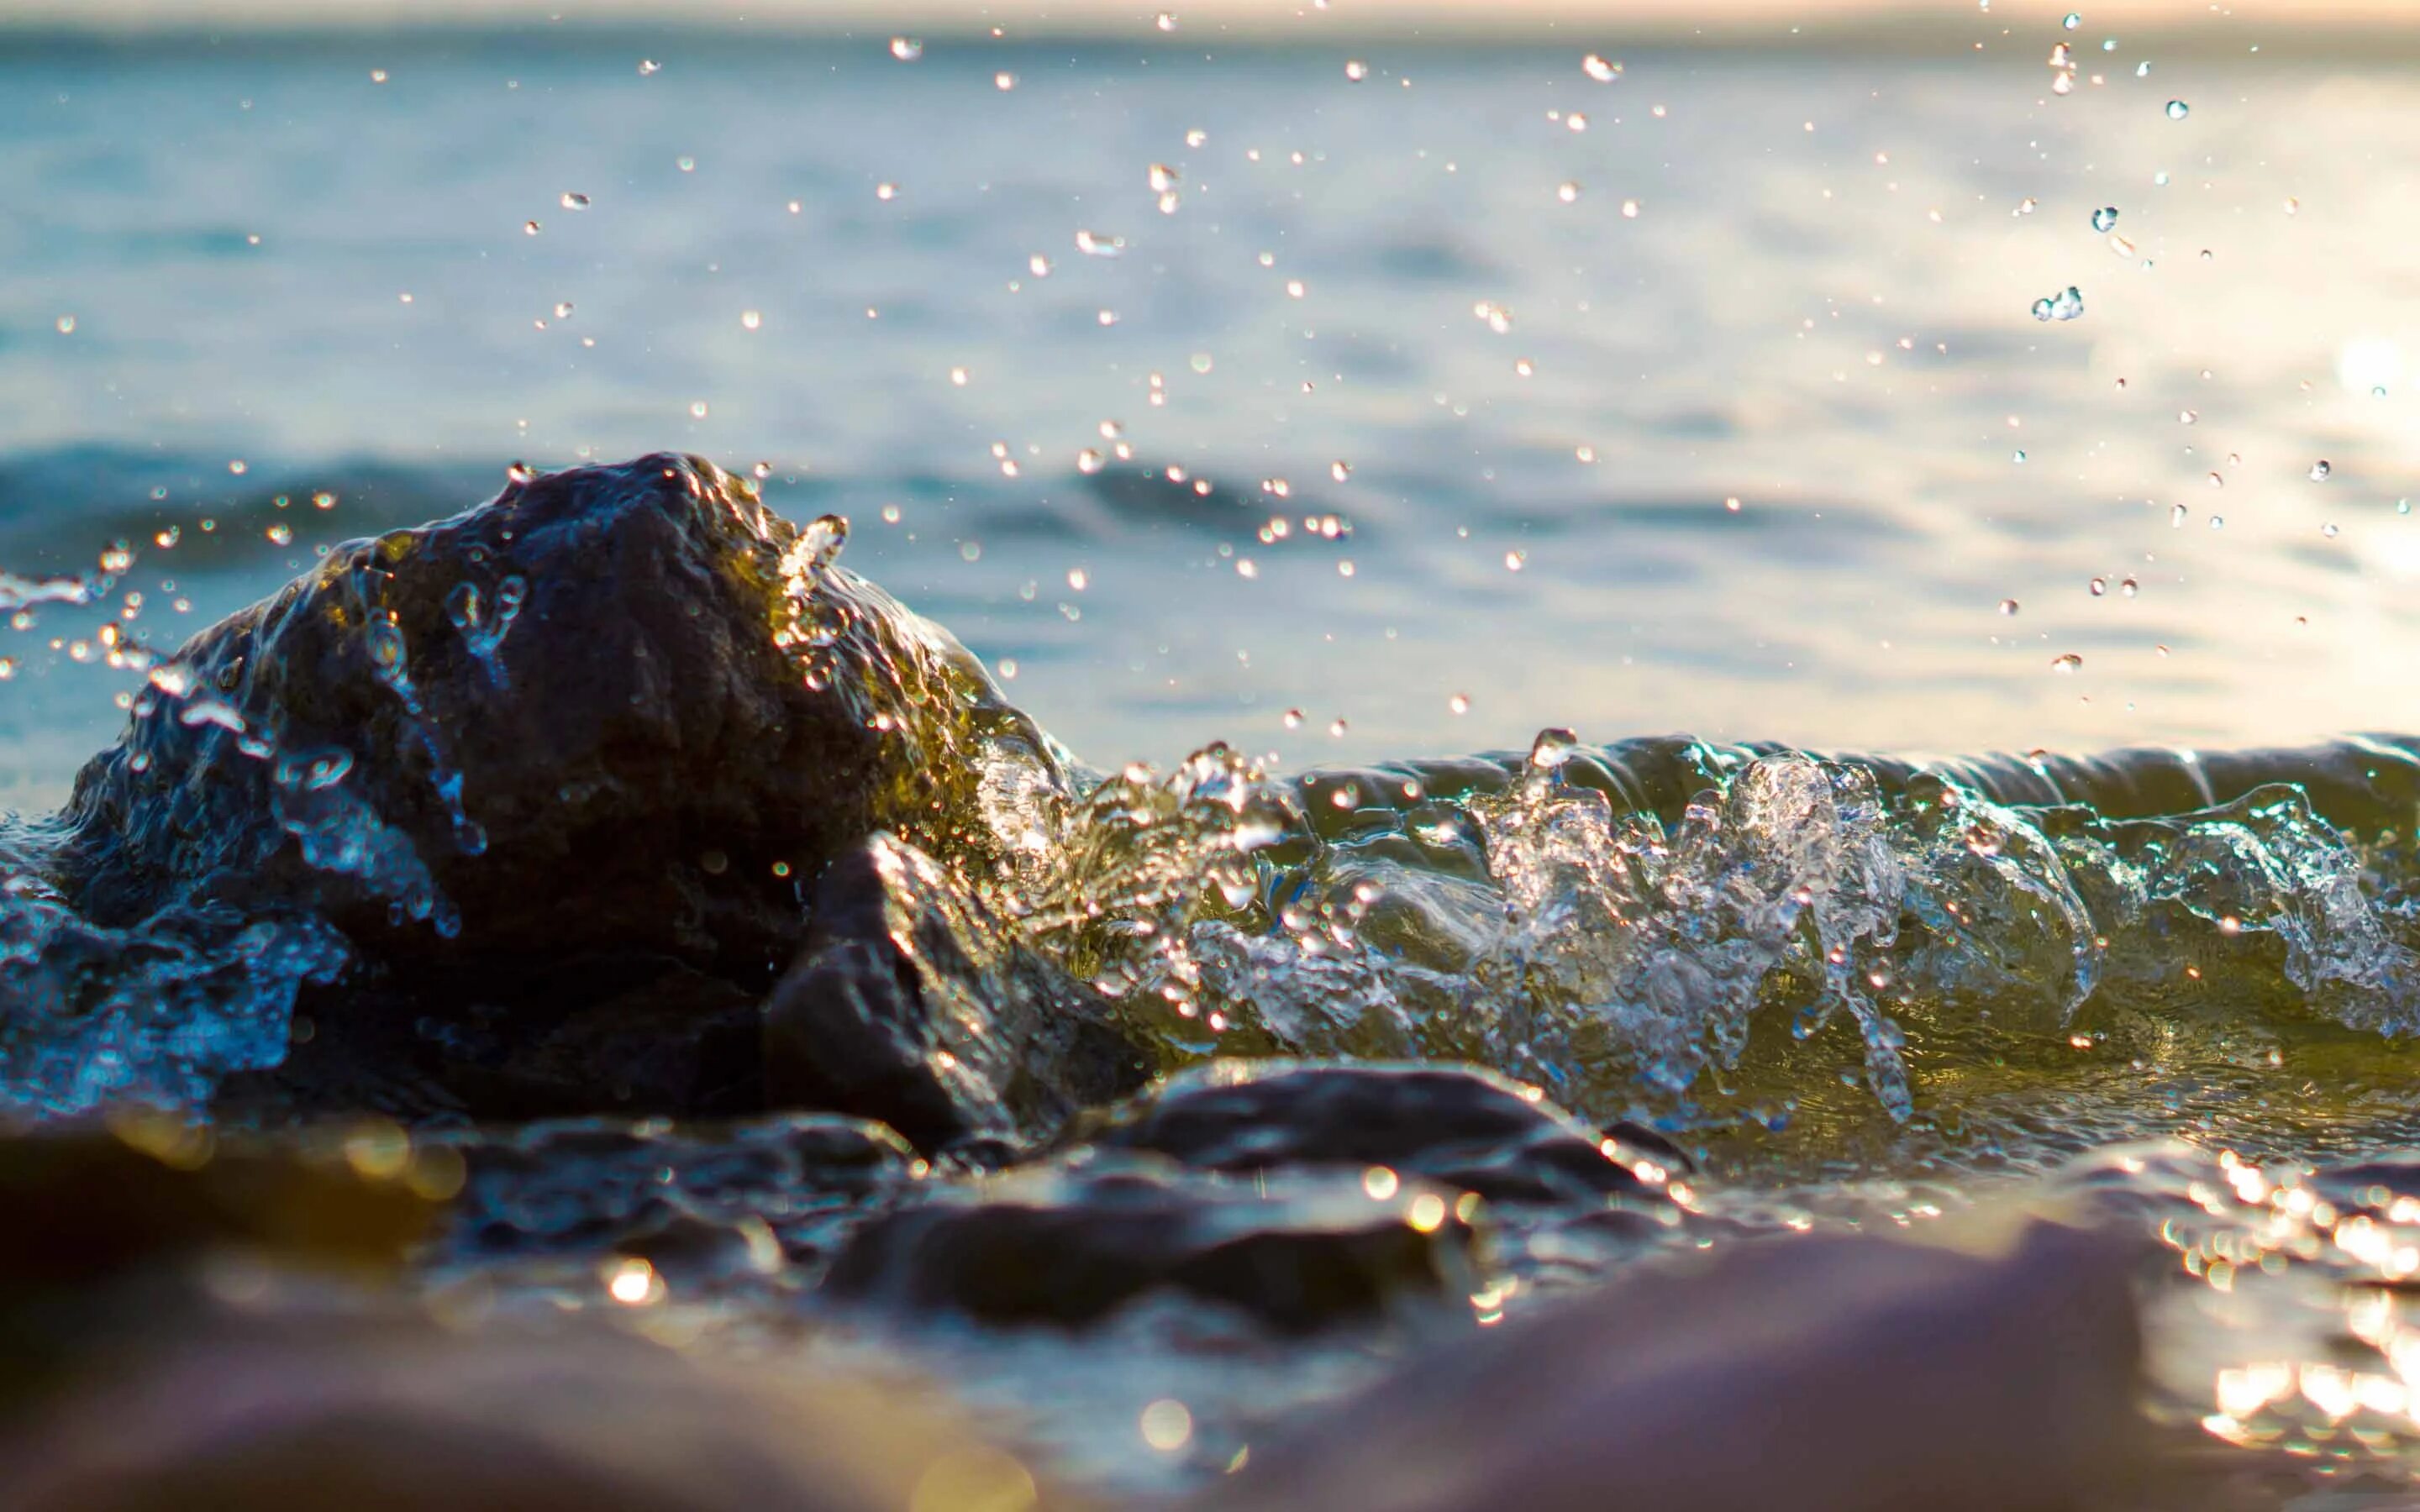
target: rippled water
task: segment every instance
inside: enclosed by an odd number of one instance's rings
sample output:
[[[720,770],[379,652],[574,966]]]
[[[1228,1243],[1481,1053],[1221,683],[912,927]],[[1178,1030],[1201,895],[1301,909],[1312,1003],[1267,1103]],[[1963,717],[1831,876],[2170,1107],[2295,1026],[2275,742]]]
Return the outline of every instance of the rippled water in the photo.
[[[1189,50],[933,42],[912,62],[882,44],[426,39],[0,51],[0,605],[24,621],[0,650],[0,859],[8,1105],[70,1114],[129,1093],[185,1104],[287,1053],[295,993],[347,969],[349,944],[316,913],[193,899],[108,925],[76,911],[45,815],[128,716],[220,733],[202,765],[271,772],[276,821],[309,867],[443,933],[457,923],[422,855],[359,798],[346,752],[294,748],[168,656],[180,636],[280,583],[334,542],[447,513],[535,468],[676,445],[760,474],[766,502],[813,528],[788,548],[779,641],[815,678],[869,679],[835,553],[963,638],[1013,701],[1104,771],[948,726],[925,782],[989,827],[908,832],[889,874],[934,929],[1087,982],[1168,1071],[1220,1056],[1478,1062],[1590,1119],[1652,1125],[1695,1157],[1637,1205],[1510,1207],[1469,1299],[1478,1324],[1648,1252],[1784,1228],[1907,1228],[2018,1188],[2155,1232],[2179,1260],[2153,1314],[2162,1411],[2224,1440],[2288,1450],[2319,1482],[2420,1473],[2420,1351],[2402,1315],[2420,1253],[2420,1114],[2408,1092],[2420,1000],[2413,740],[2315,741],[2420,725],[2408,666],[2414,295],[2397,264],[2420,149],[2407,74],[2351,59],[2265,59],[2079,33],[2072,72],[2043,64],[2058,35],[1990,27],[1939,54],[1651,52],[1590,70],[1575,50]],[[776,1123],[705,1133],[612,1122],[467,1134],[470,1215],[427,1269],[430,1288],[498,1284],[506,1310],[665,1304],[669,1332],[757,1352],[789,1325],[842,1228],[886,1205],[975,1200],[886,1134]],[[817,1319],[821,1352],[908,1350],[1105,1486],[1151,1487],[1216,1472],[1250,1437],[1384,1367],[1399,1334],[1287,1346],[1215,1309],[1153,1304],[1080,1337]],[[520,594],[506,579],[448,604],[454,631],[496,678]],[[1135,1412],[1182,1389],[1200,1432],[1173,1459],[1136,1446]],[[740,1246],[657,1253],[662,1205]],[[1093,1178],[1061,1171],[997,1179],[1047,1206]],[[1930,763],[1821,752],[1999,749],[2037,756]],[[1010,993],[1007,965],[968,978],[967,1022]],[[2195,748],[2095,763],[2038,753],[2156,744]],[[401,643],[372,652],[397,699],[414,696]],[[626,1297],[599,1257],[657,1254]],[[1310,1179],[1277,1199],[1321,1214],[1338,1195]],[[1086,1381],[1036,1409],[1032,1381]]]
[[[911,65],[864,44],[419,39],[122,51],[20,46],[4,57],[8,285],[0,294],[0,536],[13,570],[74,567],[123,534],[158,621],[173,577],[202,617],[266,588],[313,545],[456,506],[517,455],[550,464],[675,444],[773,467],[773,500],[799,517],[836,508],[860,524],[854,560],[1004,663],[1023,702],[1094,760],[1171,759],[1213,737],[1293,763],[1514,745],[1549,723],[1602,737],[1672,729],[1852,749],[2272,743],[2420,723],[2397,657],[2420,549],[2405,514],[2414,395],[2398,364],[2420,327],[2395,257],[2416,165],[2407,75],[2350,58],[2213,56],[2181,35],[2041,34],[1978,23],[1978,50],[1642,53],[1600,85],[1573,50],[1375,50],[1354,85],[1343,42],[1292,51],[934,43]],[[110,725],[105,702],[29,636],[1,705],[18,793],[46,800]],[[2081,320],[2038,324],[2031,301],[2073,283],[2089,301]],[[2042,59],[2072,40],[2086,82],[2059,99]],[[1115,259],[1078,251],[1078,231],[1125,239]],[[1177,176],[1175,213],[1157,210],[1154,165]]]

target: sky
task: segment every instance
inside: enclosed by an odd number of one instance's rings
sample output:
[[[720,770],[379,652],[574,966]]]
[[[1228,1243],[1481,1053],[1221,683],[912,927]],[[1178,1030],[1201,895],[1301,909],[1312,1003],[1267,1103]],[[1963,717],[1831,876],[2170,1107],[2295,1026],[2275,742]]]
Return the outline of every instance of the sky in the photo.
[[[2219,40],[2268,35],[2283,44],[2316,29],[2377,28],[2420,32],[2420,0],[12,0],[0,10],[0,27],[143,32],[267,28],[403,28],[442,24],[679,23],[833,32],[877,28],[947,34],[1001,27],[1026,35],[1157,33],[1159,15],[1174,14],[1178,39],[1224,36],[1283,37],[1315,25],[1330,38],[1426,34],[1768,37],[1912,28],[1926,33],[2035,26],[2080,8],[2091,28],[2147,26]]]

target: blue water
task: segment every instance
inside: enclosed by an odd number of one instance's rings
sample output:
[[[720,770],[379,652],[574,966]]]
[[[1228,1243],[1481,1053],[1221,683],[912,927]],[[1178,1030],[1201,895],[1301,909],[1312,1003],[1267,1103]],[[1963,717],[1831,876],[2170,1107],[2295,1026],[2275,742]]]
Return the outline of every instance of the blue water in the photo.
[[[777,506],[853,517],[852,560],[1016,672],[1011,690],[1094,761],[1171,757],[1218,735],[1289,763],[1520,744],[1547,722],[1602,738],[1656,729],[1898,749],[2272,742],[2420,722],[2406,661],[2420,527],[2397,508],[2411,486],[2420,291],[2397,267],[2420,151],[2410,76],[2386,67],[2165,54],[2083,31],[2076,92],[2053,96],[2045,34],[1914,55],[1652,53],[1600,85],[1570,47],[1500,51],[942,43],[901,63],[882,39],[437,38],[11,48],[0,69],[0,567],[65,571],[130,538],[143,633],[163,642],[287,576],[318,544],[474,502],[517,457],[551,465],[672,445],[770,469]],[[118,678],[58,651],[94,620],[54,611],[14,640],[19,675],[0,691],[0,803],[42,807],[116,724]],[[2076,284],[2083,318],[2038,324],[2027,307]],[[1078,471],[1115,421],[1132,457]],[[1125,239],[1116,259],[1079,252],[1080,230]],[[1174,213],[1156,208],[1153,165],[1178,175]],[[2105,204],[2133,256],[2090,224]]]

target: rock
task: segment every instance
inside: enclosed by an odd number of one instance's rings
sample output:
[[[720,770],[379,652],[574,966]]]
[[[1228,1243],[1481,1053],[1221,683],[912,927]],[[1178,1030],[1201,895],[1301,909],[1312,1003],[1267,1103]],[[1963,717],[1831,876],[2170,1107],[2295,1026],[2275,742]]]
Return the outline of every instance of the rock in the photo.
[[[810,944],[767,1004],[767,1088],[775,1103],[827,1108],[882,1119],[928,1150],[977,1141],[1029,1141],[1056,1129],[1080,1107],[1109,1101],[1142,1086],[1148,1068],[1143,1054],[1112,1027],[1109,1002],[1017,940],[975,895],[957,887],[946,869],[912,846],[886,835],[876,837],[834,862],[816,890]]]
[[[793,1114],[690,1125],[599,1118],[550,1120],[502,1130],[440,1135],[436,1143],[459,1152],[468,1174],[437,1252],[447,1258],[485,1265],[536,1257],[587,1260],[609,1251],[662,1261],[669,1253],[685,1259],[737,1242],[751,1267],[759,1264],[761,1229],[789,1260],[821,1260],[859,1221],[893,1204],[926,1167],[900,1136],[881,1124],[825,1114]]]
[[[914,1311],[951,1310],[989,1324],[1082,1327],[1147,1294],[1165,1289],[1232,1307],[1280,1332],[1298,1334],[1375,1316],[1398,1304],[1470,1294],[1480,1284],[1479,1236],[1452,1194],[1416,1180],[1368,1188],[1358,1173],[1295,1173],[1244,1182],[1183,1172],[1162,1162],[1127,1157],[1069,1167],[1030,1167],[881,1216],[860,1229],[833,1264],[825,1286],[839,1297],[879,1301]]]
[[[439,1223],[442,1205],[460,1185],[462,1164],[453,1152],[415,1142],[391,1121],[359,1119],[277,1142],[225,1132],[132,1107],[115,1115],[107,1128],[86,1125],[0,1135],[0,1209],[15,1216],[0,1228],[0,1410],[85,1356],[125,1336],[163,1328],[192,1308],[199,1270],[217,1262],[334,1273],[353,1281],[391,1278]]]
[[[307,1319],[232,1317],[184,1330],[80,1377],[15,1424],[0,1420],[0,1512],[154,1512],[293,1507],[433,1508],[561,1512],[893,1512],[897,1509],[1074,1507],[1014,1454],[978,1442],[923,1394],[890,1384],[707,1365],[602,1327],[442,1329],[391,1307]]]
[[[514,481],[491,502],[442,522],[343,546],[276,595],[204,630],[157,669],[124,737],[79,774],[55,869],[69,897],[94,920],[124,924],[179,902],[301,903],[324,912],[373,960],[407,979],[463,965],[650,952],[760,987],[793,955],[806,933],[800,890],[830,858],[880,827],[905,834],[973,876],[1005,863],[1009,840],[1065,781],[1060,756],[954,639],[833,563],[846,525],[831,519],[799,530],[764,509],[752,485],[695,457],[660,455]]]
[[[1663,1200],[1666,1177],[1691,1169],[1686,1157],[1658,1134],[1626,1124],[1603,1134],[1546,1103],[1537,1091],[1477,1068],[1228,1059],[1170,1078],[1145,1096],[1071,1133],[1108,1148],[1156,1151],[1200,1169],[1239,1173],[1316,1164],[1390,1167],[1498,1201],[1600,1204],[1606,1196]]]
[[[1588,1295],[1543,1303],[1482,1335],[1414,1361],[1357,1401],[1303,1424],[1288,1442],[1254,1442],[1249,1468],[1212,1488],[1196,1511],[1295,1512],[1342,1506],[1446,1512],[1512,1506],[1545,1512],[1590,1512],[1610,1504],[1726,1511],[1785,1506],[1825,1512],[1913,1512],[1944,1506],[2021,1512],[2141,1504],[2126,1495],[2153,1442],[2138,1405],[2140,1337],[2131,1286],[2151,1246],[2110,1234],[2038,1223],[1981,1254],[1869,1237],[1792,1238],[1737,1244],[1642,1270]]]

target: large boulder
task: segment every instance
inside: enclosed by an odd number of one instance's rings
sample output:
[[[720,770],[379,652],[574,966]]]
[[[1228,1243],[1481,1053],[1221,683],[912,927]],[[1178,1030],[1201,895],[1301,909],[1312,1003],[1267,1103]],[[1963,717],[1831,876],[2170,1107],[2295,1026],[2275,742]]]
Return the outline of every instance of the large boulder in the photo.
[[[1064,782],[1060,756],[952,637],[833,563],[846,526],[834,518],[799,529],[765,509],[753,486],[699,458],[660,455],[514,480],[494,501],[444,521],[342,546],[274,596],[208,628],[158,666],[124,736],[79,774],[55,869],[65,890],[92,919],[131,923],[176,903],[306,903],[328,916],[367,954],[404,973],[467,962],[655,955],[762,985],[805,938],[804,888],[830,858],[876,828],[905,834],[972,877],[1001,865]]]

